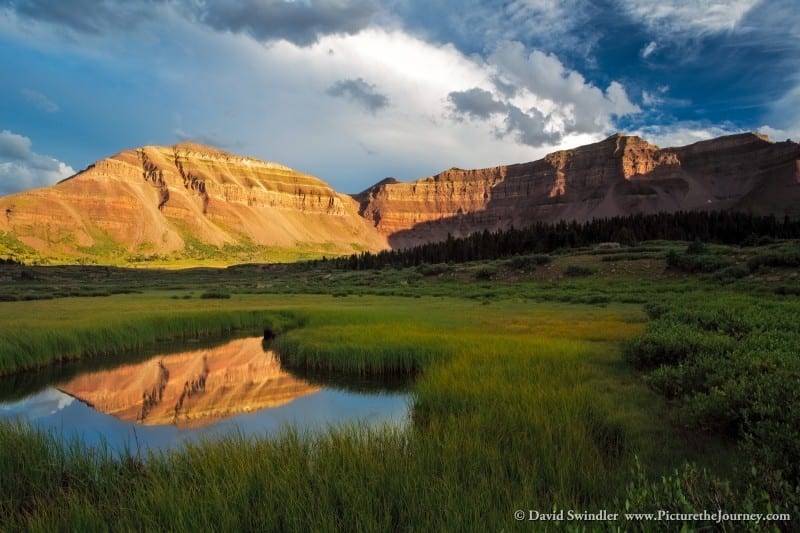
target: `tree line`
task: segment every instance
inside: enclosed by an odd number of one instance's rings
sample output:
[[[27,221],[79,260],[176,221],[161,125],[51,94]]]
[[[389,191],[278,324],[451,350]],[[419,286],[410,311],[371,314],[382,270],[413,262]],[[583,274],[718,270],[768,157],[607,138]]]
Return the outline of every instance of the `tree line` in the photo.
[[[376,253],[368,252],[319,261],[340,269],[363,270],[390,267],[406,267],[437,263],[454,263],[496,259],[531,253],[549,253],[558,249],[589,246],[604,242],[616,242],[627,245],[653,240],[672,240],[712,242],[726,244],[755,244],[766,238],[786,239],[800,237],[800,220],[785,217],[781,220],[773,215],[762,216],[746,213],[722,211],[687,211],[675,213],[639,214],[590,220],[586,222],[562,221],[555,223],[539,222],[525,229],[510,228],[493,232],[486,230],[459,238],[449,235],[445,240],[399,250],[387,250]]]

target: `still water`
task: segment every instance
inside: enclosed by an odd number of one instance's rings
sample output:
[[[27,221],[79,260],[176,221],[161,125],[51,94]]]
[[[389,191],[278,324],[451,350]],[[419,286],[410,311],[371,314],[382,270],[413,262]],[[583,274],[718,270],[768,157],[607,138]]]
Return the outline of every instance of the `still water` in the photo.
[[[170,450],[191,441],[211,439],[236,432],[246,435],[270,435],[289,427],[312,432],[343,423],[404,425],[409,417],[410,397],[404,392],[369,383],[327,383],[319,378],[305,379],[284,370],[272,352],[264,348],[261,337],[232,340],[221,345],[153,355],[145,361],[98,370],[62,372],[45,386],[34,386],[21,398],[17,389],[13,400],[0,395],[0,420],[28,421],[33,426],[55,431],[67,441],[78,436],[88,447],[106,444],[115,450]]]

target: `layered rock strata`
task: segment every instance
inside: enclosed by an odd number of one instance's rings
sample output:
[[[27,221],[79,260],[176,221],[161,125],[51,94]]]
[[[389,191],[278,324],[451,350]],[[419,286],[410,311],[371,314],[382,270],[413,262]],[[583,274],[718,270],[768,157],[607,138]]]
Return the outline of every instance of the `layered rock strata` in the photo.
[[[340,253],[361,249],[379,250],[386,247],[386,240],[359,216],[357,203],[349,196],[338,193],[321,180],[278,164],[237,156],[201,145],[185,143],[169,147],[151,146],[125,151],[95,164],[54,186],[20,193],[0,199],[0,230],[11,233],[25,244],[46,254],[102,254],[106,248],[121,252],[169,253],[182,250],[189,244],[217,246],[249,244],[281,247],[316,246]]]
[[[661,149],[637,137],[618,134],[597,143],[553,153],[535,162],[475,170],[451,169],[434,176],[408,183],[387,179],[357,195],[361,214],[388,238],[393,248],[401,248],[445,238],[447,234],[459,236],[486,229],[493,230],[527,226],[538,221],[585,220],[627,214],[685,210],[736,209],[762,214],[800,216],[800,145],[791,141],[774,143],[759,134],[740,134],[697,143],[685,147]]]

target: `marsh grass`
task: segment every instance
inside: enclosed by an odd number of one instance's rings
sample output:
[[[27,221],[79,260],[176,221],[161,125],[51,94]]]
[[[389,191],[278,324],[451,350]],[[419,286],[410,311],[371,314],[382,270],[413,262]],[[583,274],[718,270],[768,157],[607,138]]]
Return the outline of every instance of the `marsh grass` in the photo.
[[[492,314],[470,299],[343,298],[262,299],[262,305],[306,317],[305,325],[279,336],[276,343],[287,366],[310,366],[359,374],[367,372],[420,373],[413,387],[413,420],[407,428],[339,427],[320,435],[306,435],[290,429],[276,439],[250,439],[237,435],[164,454],[139,456],[135,449],[117,458],[101,447],[87,453],[78,445],[5,425],[0,430],[2,472],[7,473],[0,527],[46,529],[102,528],[187,530],[191,529],[362,530],[395,530],[420,525],[438,530],[511,527],[513,510],[542,502],[569,509],[601,504],[626,485],[635,452],[657,463],[652,437],[661,425],[649,409],[629,400],[650,393],[640,385],[631,385],[629,371],[619,363],[618,342],[642,330],[642,314],[634,307],[617,305],[611,308],[496,301]],[[25,446],[24,455],[10,451]]]
[[[59,356],[62,346],[97,356],[134,341],[123,330],[140,327],[145,338],[188,335],[266,320],[282,333],[274,343],[284,364],[297,372],[389,377],[414,375],[412,420],[406,428],[337,427],[313,436],[289,429],[273,440],[233,436],[164,454],[112,456],[103,446],[93,450],[24,428],[0,424],[0,529],[67,530],[280,530],[284,531],[511,530],[514,509],[622,510],[625,506],[695,510],[709,501],[731,510],[779,511],[798,493],[793,481],[776,475],[787,455],[797,451],[792,431],[773,431],[796,415],[797,304],[791,299],[795,283],[786,261],[765,261],[748,277],[736,276],[723,288],[711,275],[666,268],[664,257],[671,251],[686,257],[687,243],[660,242],[621,253],[615,262],[589,249],[552,254],[547,261],[526,260],[352,272],[326,268],[245,266],[219,271],[204,269],[171,273],[83,270],[96,276],[99,288],[144,290],[141,294],[0,303],[0,340],[17,331],[19,346],[31,346],[40,363]],[[705,247],[699,254],[742,266],[753,256],[791,249],[792,243],[770,243],[768,248]],[[32,270],[24,288],[38,294],[61,275],[73,280],[73,270]],[[232,294],[225,300],[176,299],[172,296],[214,289]],[[726,428],[710,427],[719,409],[745,422]],[[593,268],[592,276],[561,278],[570,264]],[[748,470],[748,457],[764,458],[769,470]],[[475,280],[476,271],[494,269],[492,279]],[[621,359],[624,345],[637,370]],[[752,435],[736,448],[742,428]],[[0,363],[14,359],[4,351]],[[694,460],[708,470],[683,463]],[[653,253],[655,258],[626,254]]]
[[[147,297],[129,298],[123,296],[95,305],[84,299],[63,299],[53,304],[37,301],[0,305],[0,318],[6,327],[0,328],[0,376],[22,371],[28,371],[65,361],[140,350],[159,341],[174,339],[218,336],[236,331],[261,332],[265,326],[279,332],[301,325],[304,319],[290,312],[240,308],[234,304],[230,306],[205,304],[203,311],[189,302],[169,300],[163,297]]]

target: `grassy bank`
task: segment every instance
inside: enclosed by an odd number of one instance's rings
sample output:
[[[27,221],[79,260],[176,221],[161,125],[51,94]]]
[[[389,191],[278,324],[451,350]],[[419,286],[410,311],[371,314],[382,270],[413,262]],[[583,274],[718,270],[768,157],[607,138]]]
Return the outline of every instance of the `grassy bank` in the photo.
[[[239,331],[261,332],[266,326],[278,332],[300,326],[303,321],[302,317],[287,311],[272,311],[245,305],[196,304],[188,305],[160,296],[135,295],[93,300],[68,298],[49,302],[38,301],[0,304],[0,376],[32,370],[68,360],[95,357],[123,352],[131,352],[164,340],[213,336]]]
[[[513,526],[513,510],[541,505],[578,509],[606,505],[610,494],[623,492],[636,453],[660,472],[677,464],[687,445],[661,422],[659,403],[620,361],[619,341],[643,330],[641,312],[634,306],[619,305],[606,308],[511,301],[492,303],[492,314],[479,302],[455,299],[366,297],[362,298],[261,298],[261,305],[301,312],[309,319],[306,327],[286,333],[286,346],[322,360],[328,358],[361,373],[364,361],[380,361],[380,368],[394,367],[412,353],[421,374],[415,385],[414,420],[409,430],[342,428],[318,438],[293,434],[269,441],[234,438],[163,456],[131,457],[116,461],[101,449],[87,455],[73,447],[5,427],[0,434],[5,497],[2,512],[6,526],[83,528],[88,524],[141,529],[228,529],[270,524],[296,530],[318,529],[383,530],[424,524],[434,529]],[[255,305],[255,301],[244,299],[238,305]]]
[[[657,511],[797,512],[790,503],[800,501],[797,474],[797,379],[797,269],[783,262],[756,258],[791,256],[795,242],[750,249],[712,246],[689,248],[686,243],[651,243],[647,247],[608,253],[585,249],[543,257],[360,272],[253,267],[163,275],[144,273],[153,283],[134,283],[133,274],[113,271],[105,282],[108,289],[135,288],[143,293],[0,303],[0,336],[25,331],[30,339],[50,329],[70,335],[83,331],[76,343],[114,346],[115,335],[105,332],[176,316],[170,335],[186,335],[195,319],[206,326],[227,315],[231,321],[268,320],[286,332],[275,341],[285,365],[300,372],[345,372],[360,375],[415,374],[413,419],[408,429],[335,428],[320,437],[291,433],[269,440],[235,437],[163,455],[114,458],[104,449],[86,450],[22,429],[0,424],[0,529],[157,529],[392,530],[414,528],[437,530],[509,530],[515,527],[514,510]],[[677,523],[619,522],[598,524],[609,528],[674,530]],[[774,525],[693,523],[692,527],[771,529]],[[41,272],[26,290],[46,288],[45,276],[70,276],[61,270]],[[55,355],[52,342],[39,350],[44,360]],[[200,299],[212,289],[231,298]],[[566,524],[536,524],[559,529]]]

